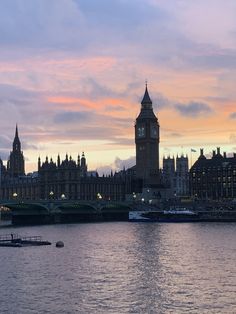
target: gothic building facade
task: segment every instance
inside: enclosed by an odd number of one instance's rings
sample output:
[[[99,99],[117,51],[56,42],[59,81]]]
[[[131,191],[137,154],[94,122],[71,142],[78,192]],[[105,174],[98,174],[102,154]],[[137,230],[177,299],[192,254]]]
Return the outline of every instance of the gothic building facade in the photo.
[[[38,160],[38,171],[32,174],[25,175],[24,158],[18,133],[18,129],[16,126],[15,137],[13,143],[13,147],[6,168],[0,159],[0,199],[13,199],[13,198],[34,200],[57,199],[88,200],[104,199],[120,201],[126,199],[127,195],[139,194],[143,196],[146,193],[151,199],[159,197],[165,189],[161,182],[159,163],[159,149],[160,129],[158,119],[154,113],[150,96],[146,85],[145,93],[141,102],[141,108],[135,124],[136,165],[129,169],[107,176],[99,176],[98,173],[88,171],[87,162],[83,152],[81,157],[79,155],[76,161],[67,155],[63,161],[58,155],[56,162],[46,157],[45,161]]]
[[[190,192],[192,196],[197,199],[210,199],[214,200],[231,199],[236,199],[236,154],[232,154],[234,155],[229,157],[225,153],[221,154],[219,146],[216,151],[214,150],[210,159],[205,157],[203,149],[200,150],[200,156],[190,169]]]
[[[175,196],[180,197],[189,195],[189,176],[188,157],[183,155],[179,156],[181,157],[177,156],[176,158],[168,156],[163,158],[163,167],[162,176],[165,186],[170,188],[172,197]]]
[[[40,195],[39,194],[40,199],[60,199],[83,200],[98,200],[96,199],[123,201],[125,197],[125,190],[126,176],[120,175],[120,176],[111,174],[108,176],[99,176],[97,172],[91,172],[87,170],[87,161],[83,152],[81,158],[78,154],[77,162],[67,155],[65,159],[61,161],[59,154],[56,163],[51,159],[46,158],[45,162],[41,163],[40,157],[38,161],[38,179]]]

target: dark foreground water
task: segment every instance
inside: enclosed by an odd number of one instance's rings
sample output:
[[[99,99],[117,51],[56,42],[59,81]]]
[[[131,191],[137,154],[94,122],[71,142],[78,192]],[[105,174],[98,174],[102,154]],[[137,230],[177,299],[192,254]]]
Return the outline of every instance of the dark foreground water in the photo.
[[[37,313],[187,313],[236,313],[236,223],[197,223],[189,224],[127,223],[110,223],[88,224],[62,225],[0,229],[0,234],[13,232],[25,235],[42,235],[45,239],[53,242],[53,246],[16,248],[0,248],[0,313],[18,314]],[[57,249],[54,243],[61,239],[65,244],[65,248]]]

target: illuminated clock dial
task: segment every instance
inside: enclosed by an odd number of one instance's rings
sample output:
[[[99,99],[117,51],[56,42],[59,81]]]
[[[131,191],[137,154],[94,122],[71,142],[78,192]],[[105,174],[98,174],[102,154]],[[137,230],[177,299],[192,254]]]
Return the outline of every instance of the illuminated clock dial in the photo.
[[[157,127],[152,125],[151,128],[151,137],[156,138],[158,134],[157,129]]]
[[[144,126],[139,126],[138,129],[138,135],[137,133],[138,137],[144,137],[145,135],[145,130]]]

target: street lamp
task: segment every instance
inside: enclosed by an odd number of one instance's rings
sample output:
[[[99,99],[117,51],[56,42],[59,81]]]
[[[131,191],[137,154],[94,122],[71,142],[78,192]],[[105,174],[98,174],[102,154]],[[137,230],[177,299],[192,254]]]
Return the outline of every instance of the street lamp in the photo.
[[[65,194],[62,194],[61,197],[62,200],[65,200],[66,197]]]
[[[54,194],[53,190],[52,192],[51,190],[49,194],[50,198],[53,198]]]
[[[15,191],[13,194],[13,198],[16,199],[18,195]]]
[[[97,199],[101,200],[102,199],[102,195],[99,193],[97,193]]]

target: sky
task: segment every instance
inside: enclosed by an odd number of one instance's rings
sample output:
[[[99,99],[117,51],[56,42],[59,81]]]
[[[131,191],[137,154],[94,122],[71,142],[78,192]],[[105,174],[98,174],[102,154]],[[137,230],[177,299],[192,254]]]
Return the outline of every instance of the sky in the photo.
[[[200,148],[204,148],[205,154],[210,157],[212,150],[219,147],[228,153],[236,152],[236,17],[236,0],[230,0],[50,0],[1,0],[0,5],[0,157],[6,162],[11,148],[17,122],[26,164],[26,171],[36,170],[38,155],[43,161],[46,156],[56,159],[58,152],[63,159],[66,153],[76,159],[78,154],[85,152],[89,170],[97,170],[101,173],[111,168],[118,170],[133,165],[135,161],[134,126],[144,92],[146,79],[154,109],[160,124],[160,157],[186,154],[191,155],[191,163],[198,157]],[[191,148],[195,149],[198,153],[191,153]]]

